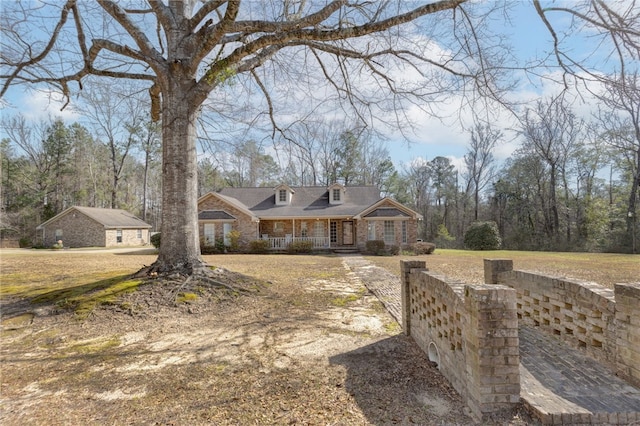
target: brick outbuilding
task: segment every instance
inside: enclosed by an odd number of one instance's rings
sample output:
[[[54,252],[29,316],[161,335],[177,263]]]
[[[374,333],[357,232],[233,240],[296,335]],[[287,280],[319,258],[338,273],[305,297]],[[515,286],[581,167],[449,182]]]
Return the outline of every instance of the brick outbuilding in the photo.
[[[65,210],[37,227],[42,244],[46,247],[52,246],[61,240],[64,247],[106,247],[129,246],[142,246],[149,243],[150,232],[151,226],[125,210],[74,206]]]

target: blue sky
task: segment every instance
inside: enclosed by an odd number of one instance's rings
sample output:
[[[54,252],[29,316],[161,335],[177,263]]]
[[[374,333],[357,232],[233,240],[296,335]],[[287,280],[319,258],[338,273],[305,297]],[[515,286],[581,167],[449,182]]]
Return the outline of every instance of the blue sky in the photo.
[[[456,120],[452,119],[442,122],[432,118],[416,115],[416,120],[420,123],[418,131],[411,137],[412,143],[408,144],[389,133],[388,149],[397,168],[400,169],[409,162],[417,158],[421,158],[429,160],[437,156],[450,157],[456,166],[461,166],[470,136]],[[511,18],[514,24],[512,28],[506,27],[500,29],[508,34],[517,56],[523,60],[532,56],[541,55],[551,48],[551,38],[543,24],[537,16],[530,2],[520,1],[515,4]],[[36,120],[51,115],[59,115],[70,122],[83,120],[71,109],[60,112],[59,96],[33,91],[26,92],[21,88],[10,89],[5,99],[11,106],[3,106],[0,114],[14,114],[20,112],[29,119]],[[512,95],[514,99],[522,100],[526,99],[530,100],[545,94],[557,92],[559,88],[548,83],[539,85],[523,84]],[[505,129],[506,142],[495,150],[495,156],[500,160],[507,158],[517,146],[512,133]],[[504,113],[494,124],[500,128],[507,129],[513,126],[512,117]],[[576,38],[571,46],[577,52],[589,50],[583,44],[587,40]],[[467,120],[467,125],[471,124],[470,113],[462,111],[461,117]],[[578,107],[587,116],[590,108],[588,104]],[[452,99],[451,114],[458,112],[454,98]],[[567,17],[561,17],[555,22],[560,28],[564,24],[561,20]]]

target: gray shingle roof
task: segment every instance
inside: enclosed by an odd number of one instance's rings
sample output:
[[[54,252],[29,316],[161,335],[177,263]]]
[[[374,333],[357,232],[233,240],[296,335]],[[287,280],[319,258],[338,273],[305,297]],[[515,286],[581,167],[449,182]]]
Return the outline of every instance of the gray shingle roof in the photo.
[[[151,225],[148,224],[127,211],[119,209],[113,209],[86,207],[75,206],[69,208],[40,225],[37,227],[39,228],[47,224],[56,220],[64,215],[77,211],[110,229],[117,228],[151,228]]]
[[[198,217],[199,220],[234,220],[235,217],[223,211],[219,210],[206,210],[199,212]]]
[[[385,208],[377,208],[371,212],[363,216],[368,218],[377,217],[409,217],[408,214],[396,208],[389,208],[383,207]]]
[[[151,228],[151,225],[148,224],[132,214],[122,209],[110,209],[86,207],[74,207],[76,209],[102,224],[108,228]]]
[[[264,219],[275,218],[291,218],[305,217],[312,218],[350,216],[355,216],[381,199],[380,192],[376,186],[346,186],[342,204],[330,205],[327,187],[290,187],[294,191],[290,205],[275,205],[275,193],[273,188],[224,188],[219,192],[224,196],[235,198],[244,205],[257,216]]]

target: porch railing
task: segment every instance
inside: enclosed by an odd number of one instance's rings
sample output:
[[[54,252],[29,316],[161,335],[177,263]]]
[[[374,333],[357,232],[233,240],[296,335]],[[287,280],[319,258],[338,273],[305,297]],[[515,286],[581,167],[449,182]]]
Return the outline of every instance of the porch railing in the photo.
[[[286,250],[290,243],[297,241],[312,241],[314,249],[327,248],[329,247],[329,237],[264,237],[263,235],[262,240],[269,240],[269,249],[274,250]]]

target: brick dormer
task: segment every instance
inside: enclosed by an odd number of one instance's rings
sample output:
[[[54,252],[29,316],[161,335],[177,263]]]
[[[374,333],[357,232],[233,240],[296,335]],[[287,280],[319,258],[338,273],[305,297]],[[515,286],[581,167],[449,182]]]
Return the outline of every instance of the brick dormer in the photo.
[[[338,183],[335,183],[328,187],[329,197],[329,205],[339,205],[344,203],[344,199],[346,190],[344,186]]]
[[[274,188],[275,196],[275,205],[290,205],[291,203],[292,197],[295,191],[292,188],[285,184],[281,184]]]

